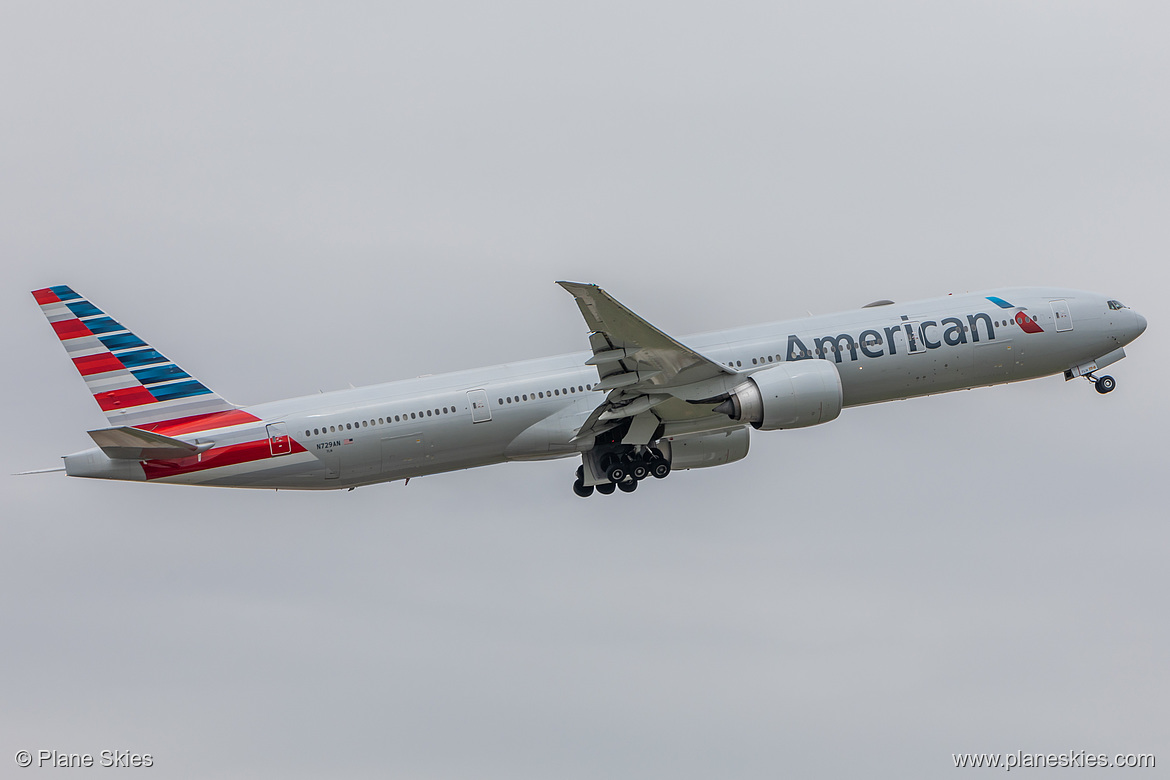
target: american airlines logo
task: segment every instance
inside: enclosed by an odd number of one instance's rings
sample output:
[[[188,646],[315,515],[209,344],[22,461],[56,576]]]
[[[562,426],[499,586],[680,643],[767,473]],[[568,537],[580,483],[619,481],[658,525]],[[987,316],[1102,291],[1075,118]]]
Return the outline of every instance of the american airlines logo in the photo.
[[[788,336],[786,359],[792,361],[816,358],[833,359],[840,364],[847,354],[851,361],[859,360],[859,352],[863,357],[872,358],[898,354],[899,346],[907,353],[918,353],[947,346],[994,341],[996,325],[991,316],[985,313],[966,315],[966,322],[957,317],[949,317],[938,320],[912,321],[903,314],[901,323],[878,329],[866,329],[855,336],[849,333],[815,338],[811,347],[795,334]],[[1040,333],[1044,330],[1022,309],[1012,318],[1024,333]]]

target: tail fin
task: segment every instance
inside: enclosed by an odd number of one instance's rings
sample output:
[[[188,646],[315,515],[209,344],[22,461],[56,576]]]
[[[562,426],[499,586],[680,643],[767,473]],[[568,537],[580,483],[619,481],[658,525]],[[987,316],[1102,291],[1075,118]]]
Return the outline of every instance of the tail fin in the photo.
[[[192,417],[232,410],[237,408],[188,374],[69,287],[61,285],[37,290],[32,293],[110,423],[119,426],[133,426]]]

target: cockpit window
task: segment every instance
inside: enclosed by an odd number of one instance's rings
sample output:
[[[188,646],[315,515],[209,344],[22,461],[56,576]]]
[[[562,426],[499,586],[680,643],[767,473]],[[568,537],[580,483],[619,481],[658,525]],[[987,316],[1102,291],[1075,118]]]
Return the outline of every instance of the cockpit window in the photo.
[[[1114,300],[1108,301],[1108,306],[1110,310],[1118,310],[1126,308],[1120,301]]]

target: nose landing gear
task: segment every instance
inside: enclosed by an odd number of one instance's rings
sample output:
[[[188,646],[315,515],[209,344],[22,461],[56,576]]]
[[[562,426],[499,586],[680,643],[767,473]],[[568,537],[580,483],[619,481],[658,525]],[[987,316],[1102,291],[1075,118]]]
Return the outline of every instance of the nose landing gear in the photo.
[[[1096,391],[1101,394],[1107,394],[1116,388],[1116,382],[1112,376],[1105,375],[1100,377],[1094,376],[1094,371],[1088,371],[1090,372],[1079,374],[1093,384]],[[1066,379],[1073,377],[1072,370],[1066,372]]]

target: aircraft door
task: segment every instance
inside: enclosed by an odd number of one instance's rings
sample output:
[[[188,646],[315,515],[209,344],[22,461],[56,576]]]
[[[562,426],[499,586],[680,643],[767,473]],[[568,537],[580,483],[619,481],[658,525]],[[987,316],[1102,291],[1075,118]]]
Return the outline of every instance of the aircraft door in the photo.
[[[904,324],[904,330],[907,334],[908,350],[911,354],[924,354],[927,350],[921,339],[921,326],[919,321],[909,321]]]
[[[1052,301],[1050,304],[1053,314],[1055,325],[1055,330],[1058,332],[1073,330],[1073,324],[1069,307],[1067,301],[1061,300],[1059,301]]]
[[[487,395],[485,390],[480,389],[476,390],[468,391],[467,395],[472,414],[473,423],[477,423],[491,421],[492,417]]]
[[[287,433],[286,426],[283,422],[266,425],[271,456],[276,456],[285,455],[291,453],[291,441]]]

